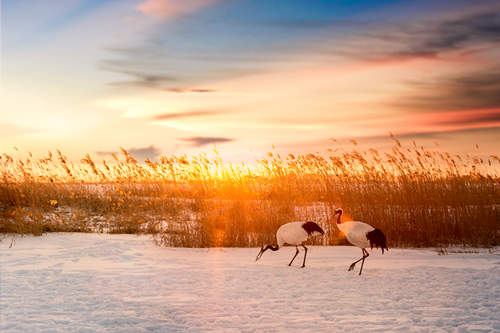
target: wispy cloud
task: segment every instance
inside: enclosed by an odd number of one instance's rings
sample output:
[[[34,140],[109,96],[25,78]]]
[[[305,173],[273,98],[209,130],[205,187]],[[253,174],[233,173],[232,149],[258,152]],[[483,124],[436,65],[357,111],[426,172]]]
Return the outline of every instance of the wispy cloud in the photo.
[[[200,117],[211,116],[221,114],[226,112],[222,111],[207,111],[202,110],[198,111],[190,111],[186,112],[170,113],[161,114],[157,115],[152,118],[154,120],[166,120],[183,118]]]
[[[235,140],[231,138],[219,137],[191,137],[189,138],[183,138],[178,140],[188,143],[193,146],[195,147],[199,147],[211,144],[223,143],[227,143]]]
[[[495,127],[483,128],[472,128],[458,129],[446,131],[429,131],[425,132],[415,131],[404,133],[398,134],[395,136],[399,139],[411,140],[422,139],[426,139],[441,140],[445,138],[455,138],[464,134],[470,133],[478,135],[489,136],[493,137],[500,135],[500,126]],[[382,135],[369,136],[358,139],[362,141],[370,142],[374,140],[386,139],[390,138],[388,134],[384,134]],[[471,144],[476,144],[477,142],[472,141]]]
[[[165,18],[172,17],[189,14],[198,10],[204,7],[215,3],[220,0],[148,0],[143,2],[136,7],[139,11],[149,16],[157,18]]]
[[[308,49],[299,47],[294,42],[303,36],[301,32],[292,32],[285,26],[266,24],[262,22],[273,21],[278,15],[274,14],[266,2],[257,2],[253,4],[235,1],[221,2],[219,11],[213,9],[216,0],[167,1],[151,0],[142,3],[138,8],[143,12],[159,17],[182,16],[173,20],[163,20],[149,31],[145,39],[129,46],[108,48],[113,57],[100,64],[99,69],[124,74],[133,79],[112,83],[116,85],[133,85],[160,89],[171,92],[187,92],[200,93],[213,92],[212,89],[199,89],[198,86],[211,82],[239,77],[285,66],[297,58],[296,54]],[[303,5],[296,2],[281,1],[281,6],[288,17],[296,17],[298,13],[309,16]],[[334,16],[331,12],[325,16]],[[248,13],[249,8],[254,12]]]
[[[391,59],[418,58],[435,58],[451,51],[464,51],[479,45],[500,42],[500,6],[496,5],[482,10],[473,9],[457,14],[453,17],[447,16],[431,19],[422,19],[406,24],[394,24],[370,31],[362,31],[358,41],[368,47],[361,48],[355,43],[346,50],[341,50],[344,54],[368,60],[382,61]]]
[[[384,128],[379,126],[379,133],[367,133],[367,136],[378,135],[387,131],[394,131],[397,135],[420,134],[426,133],[443,132],[441,133],[460,131],[472,129],[484,129],[500,127],[500,109],[474,109],[470,110],[450,111],[442,111],[423,113],[417,113],[403,114],[396,116],[381,118],[379,122],[372,121],[363,123],[368,127],[371,124],[377,126],[382,123],[388,125]]]
[[[476,111],[470,112],[466,112],[461,116],[447,117],[436,122],[440,125],[450,126],[454,126],[477,127],[481,127],[481,125],[490,126],[500,126],[500,109],[495,109],[488,112],[483,113]]]
[[[107,60],[99,62],[98,68],[105,71],[123,74],[133,78],[130,80],[126,80],[110,82],[109,85],[114,86],[139,86],[149,88],[160,88],[164,85],[177,81],[177,79],[170,75],[160,73],[153,70],[145,70],[139,69],[135,70],[129,68],[134,68],[134,65],[126,61],[114,60]]]
[[[218,91],[215,89],[211,89],[189,88],[165,88],[164,91],[174,93],[213,93]]]
[[[416,16],[408,22],[388,21],[373,22],[366,19],[340,19],[333,16],[315,17],[296,15],[268,18],[258,16],[239,20],[233,20],[242,14],[238,5],[234,4],[227,17],[214,12],[204,14],[201,9],[198,14],[204,19],[192,17],[167,24],[159,24],[145,42],[139,45],[111,50],[117,58],[102,62],[100,68],[130,76],[132,80],[112,83],[116,85],[132,85],[162,89],[174,93],[197,92],[212,92],[212,89],[194,89],[190,86],[253,74],[283,67],[314,66],[321,62],[334,62],[340,65],[346,61],[360,61],[377,62],[398,61],[419,58],[438,58],[450,51],[461,52],[472,52],[483,45],[500,42],[500,6],[490,6],[486,9],[470,7],[451,13],[437,12],[431,20]],[[162,15],[175,12],[176,6],[197,9],[216,1],[151,1],[144,2],[141,6]],[[219,37],[208,43],[214,35]]]
[[[151,159],[153,160],[158,158],[161,154],[161,150],[153,145],[149,145],[151,146],[134,148],[134,147],[126,149],[133,157],[139,160]],[[119,155],[121,153],[118,151],[97,151],[96,154],[102,156],[109,156],[113,154]]]
[[[407,82],[408,87],[412,88],[416,92],[411,95],[399,96],[397,101],[389,103],[398,108],[421,112],[441,110],[444,111],[500,108],[500,64],[495,67],[488,67],[483,70],[465,73],[451,77],[443,77],[430,81],[415,81]]]
[[[123,49],[117,48],[109,49],[116,58],[99,61],[98,70],[122,74],[132,78],[108,83],[113,86],[133,86],[159,89],[167,92],[178,93],[209,93],[216,92],[216,89],[192,88],[185,88],[193,85],[197,86],[216,81],[243,76],[252,73],[257,73],[261,70],[286,60],[277,56],[265,55],[252,56],[241,54],[241,50],[228,51],[228,45],[222,45],[218,48],[201,41],[196,47],[190,46],[174,47],[162,40],[156,40],[135,48]],[[174,84],[178,87],[170,87]]]

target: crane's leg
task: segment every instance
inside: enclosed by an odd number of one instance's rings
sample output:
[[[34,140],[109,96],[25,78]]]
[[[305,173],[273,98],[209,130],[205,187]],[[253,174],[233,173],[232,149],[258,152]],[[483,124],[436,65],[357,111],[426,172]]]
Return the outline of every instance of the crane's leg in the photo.
[[[308,248],[304,245],[301,246],[305,249],[305,252],[303,262],[302,268],[305,267],[305,263],[308,249],[306,249]]]
[[[363,256],[361,268],[359,274],[360,275],[361,275],[365,259],[369,256],[369,253],[364,249],[362,249],[363,253]]]
[[[351,264],[348,270],[349,271],[353,270],[355,266],[358,262],[363,260],[364,263],[364,259],[369,255],[364,248],[360,249],[362,250],[362,255],[364,255],[360,259],[356,261]]]
[[[296,248],[296,252],[294,256],[290,262],[289,265],[290,267],[292,263],[298,254],[299,252],[297,245]]]

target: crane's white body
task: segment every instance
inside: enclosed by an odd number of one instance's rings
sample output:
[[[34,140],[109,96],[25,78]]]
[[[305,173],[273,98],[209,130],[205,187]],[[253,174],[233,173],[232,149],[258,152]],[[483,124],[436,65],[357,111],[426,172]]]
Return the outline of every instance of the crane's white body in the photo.
[[[371,247],[369,241],[367,237],[367,233],[373,231],[375,228],[368,224],[363,222],[355,221],[346,222],[338,224],[336,224],[339,229],[346,237],[349,242],[355,246],[361,248],[366,248]]]
[[[320,233],[315,231],[310,235],[307,232],[302,226],[307,222],[289,222],[279,227],[279,228],[276,234],[277,242],[278,246],[281,247],[286,244],[291,245],[300,245],[304,242],[311,236],[320,235]]]

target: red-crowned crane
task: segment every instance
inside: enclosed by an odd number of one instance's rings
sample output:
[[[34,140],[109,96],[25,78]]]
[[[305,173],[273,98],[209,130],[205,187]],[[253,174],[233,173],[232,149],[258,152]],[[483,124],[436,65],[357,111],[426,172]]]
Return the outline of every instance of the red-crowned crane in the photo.
[[[299,252],[298,246],[301,245],[305,250],[302,268],[305,267],[305,263],[308,249],[303,243],[310,237],[318,235],[324,235],[323,229],[317,224],[313,222],[291,222],[280,226],[276,233],[277,245],[263,245],[260,250],[256,258],[256,261],[260,259],[264,252],[269,249],[276,251],[285,244],[295,246],[296,248],[296,252],[289,264],[290,267]]]
[[[334,216],[338,214],[337,225],[339,229],[346,237],[349,242],[353,245],[360,248],[362,251],[362,258],[352,263],[347,271],[353,270],[356,264],[360,261],[363,261],[358,275],[361,275],[365,259],[369,256],[366,248],[369,247],[373,250],[373,247],[380,248],[384,254],[384,249],[388,251],[388,249],[385,236],[380,229],[377,229],[366,223],[357,221],[353,221],[341,223],[341,217],[344,211],[340,208],[335,210]]]

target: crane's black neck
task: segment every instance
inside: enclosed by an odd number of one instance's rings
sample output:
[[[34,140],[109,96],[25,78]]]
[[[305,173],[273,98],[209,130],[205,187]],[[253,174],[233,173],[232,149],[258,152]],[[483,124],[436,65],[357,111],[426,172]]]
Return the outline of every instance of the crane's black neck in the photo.
[[[341,217],[343,213],[344,212],[340,210],[338,213],[337,224],[341,224]]]
[[[260,252],[258,254],[256,258],[256,261],[258,261],[266,250],[271,249],[273,251],[277,251],[279,249],[279,245],[274,245],[276,246],[270,245],[263,246],[265,245],[261,246]]]

